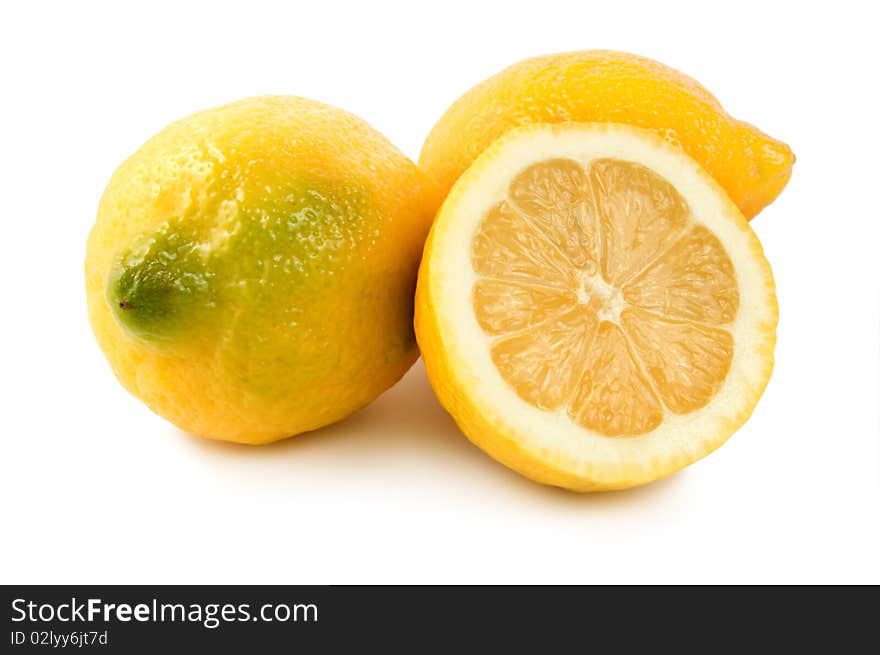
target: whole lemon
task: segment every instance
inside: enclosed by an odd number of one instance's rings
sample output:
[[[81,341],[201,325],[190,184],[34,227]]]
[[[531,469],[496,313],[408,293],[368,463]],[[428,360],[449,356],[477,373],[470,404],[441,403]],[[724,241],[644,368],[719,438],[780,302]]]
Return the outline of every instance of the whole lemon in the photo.
[[[624,52],[593,50],[539,56],[515,63],[464,93],[435,124],[425,141],[418,163],[447,194],[455,181],[488,146],[515,127],[537,123],[594,122],[624,124],[649,129],[689,154],[721,185],[747,218],[752,218],[779,195],[790,178],[795,157],[787,145],[768,136],[750,124],[730,117],[715,97],[693,79],[656,61]]]
[[[412,322],[414,288],[421,250],[438,202],[436,191],[411,161],[364,121],[340,109],[299,97],[271,96],[247,99],[193,115],[165,128],[119,167],[104,192],[88,242],[85,270],[89,315],[96,338],[120,382],[157,413],[188,432],[212,438],[249,443],[265,443],[333,423],[365,405],[398,380],[417,358]]]

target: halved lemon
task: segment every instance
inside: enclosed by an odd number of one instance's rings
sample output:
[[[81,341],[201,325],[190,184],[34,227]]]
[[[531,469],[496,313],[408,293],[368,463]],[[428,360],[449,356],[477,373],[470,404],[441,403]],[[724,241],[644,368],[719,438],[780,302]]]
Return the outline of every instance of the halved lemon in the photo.
[[[773,277],[754,231],[723,190],[695,161],[651,132],[622,125],[570,123],[531,125],[510,132],[485,151],[456,183],[433,224],[421,265],[416,298],[416,332],[429,377],[439,399],[473,443],[504,464],[535,481],[581,491],[623,488],[645,483],[677,471],[719,447],[750,416],[771,375],[778,313]]]

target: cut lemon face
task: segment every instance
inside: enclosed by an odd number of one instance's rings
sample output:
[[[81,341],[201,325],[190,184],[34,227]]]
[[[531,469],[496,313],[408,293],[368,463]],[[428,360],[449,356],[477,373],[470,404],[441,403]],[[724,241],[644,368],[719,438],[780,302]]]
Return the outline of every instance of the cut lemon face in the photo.
[[[697,163],[650,132],[622,125],[572,124],[531,126],[512,131],[483,153],[453,187],[436,220],[422,260],[416,300],[416,332],[428,374],[440,400],[472,441],[503,463],[537,481],[582,491],[630,487],[670,474],[716,449],[749,417],[772,372],[777,310],[772,274],[756,236],[736,206]]]

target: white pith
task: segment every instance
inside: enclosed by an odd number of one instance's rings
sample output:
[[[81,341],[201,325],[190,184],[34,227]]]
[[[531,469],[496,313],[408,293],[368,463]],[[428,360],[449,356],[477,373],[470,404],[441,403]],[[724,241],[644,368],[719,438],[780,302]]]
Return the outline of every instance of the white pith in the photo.
[[[620,325],[620,314],[627,306],[622,294],[621,289],[606,282],[600,273],[594,271],[592,274],[586,273],[582,274],[577,292],[578,299],[581,303],[597,307],[597,314],[599,321],[607,321]]]

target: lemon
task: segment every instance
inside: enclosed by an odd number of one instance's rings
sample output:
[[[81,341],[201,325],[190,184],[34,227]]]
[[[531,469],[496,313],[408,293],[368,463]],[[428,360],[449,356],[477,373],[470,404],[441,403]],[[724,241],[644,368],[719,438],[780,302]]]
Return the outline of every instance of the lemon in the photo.
[[[418,356],[412,328],[413,295],[421,249],[437,204],[433,188],[416,166],[366,123],[348,112],[298,97],[256,97],[202,112],[166,127],[119,167],[106,188],[88,241],[86,275],[89,316],[98,341],[120,382],[153,410],[186,431],[213,438],[249,443],[263,443],[311,430],[343,418],[370,401],[400,378]]]
[[[580,491],[622,488],[645,483],[674,472],[719,447],[750,415],[771,375],[778,312],[773,277],[758,240],[741,211],[697,162],[650,130],[608,123],[534,124],[512,130],[484,151],[456,182],[441,209],[426,243],[416,295],[416,332],[429,378],[439,398],[466,435],[494,458],[536,481]]]
[[[650,129],[697,160],[727,192],[748,219],[752,217],[777,197],[789,180],[795,157],[789,147],[749,124],[729,116],[715,97],[692,78],[651,59],[623,52],[592,50],[545,55],[518,62],[470,89],[450,107],[432,129],[423,146],[418,164],[446,191],[482,151],[511,128],[532,123],[587,122],[610,122],[628,124]]]

